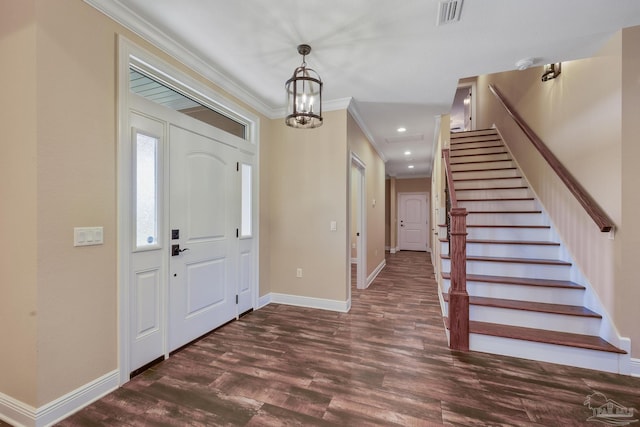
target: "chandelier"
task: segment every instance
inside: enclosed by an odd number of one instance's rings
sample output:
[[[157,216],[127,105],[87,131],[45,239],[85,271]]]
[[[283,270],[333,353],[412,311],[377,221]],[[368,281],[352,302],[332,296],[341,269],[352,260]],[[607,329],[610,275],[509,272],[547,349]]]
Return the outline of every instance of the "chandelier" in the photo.
[[[306,44],[302,44],[297,47],[298,53],[303,56],[302,64],[294,70],[292,77],[286,82],[287,102],[287,115],[285,121],[286,125],[296,128],[313,128],[321,126],[323,122],[322,113],[322,88],[323,84],[318,74],[312,69],[307,67],[305,58],[311,51],[311,47]]]

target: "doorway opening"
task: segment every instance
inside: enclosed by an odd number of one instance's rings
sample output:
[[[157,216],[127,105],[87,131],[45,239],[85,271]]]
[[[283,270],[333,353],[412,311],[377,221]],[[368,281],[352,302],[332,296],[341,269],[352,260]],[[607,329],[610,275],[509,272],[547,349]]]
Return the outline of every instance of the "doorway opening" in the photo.
[[[366,286],[366,228],[365,183],[365,165],[358,157],[355,153],[351,153],[350,182],[350,213],[349,252],[350,277],[349,284],[355,283],[357,289],[364,289]]]
[[[476,85],[475,81],[460,83],[458,86],[451,109],[450,118],[450,128],[451,132],[460,132],[473,130],[476,128],[475,123],[475,113],[476,109],[475,100]]]

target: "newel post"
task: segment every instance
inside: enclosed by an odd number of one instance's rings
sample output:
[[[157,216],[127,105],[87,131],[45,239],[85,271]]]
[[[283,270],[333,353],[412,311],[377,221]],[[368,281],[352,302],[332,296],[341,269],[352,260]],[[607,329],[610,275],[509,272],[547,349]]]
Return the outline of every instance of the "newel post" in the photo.
[[[451,285],[449,293],[450,348],[455,350],[464,351],[469,351],[469,298],[466,287],[466,220],[467,212],[465,208],[456,208],[451,208],[450,215],[451,230],[450,233],[450,241]]]

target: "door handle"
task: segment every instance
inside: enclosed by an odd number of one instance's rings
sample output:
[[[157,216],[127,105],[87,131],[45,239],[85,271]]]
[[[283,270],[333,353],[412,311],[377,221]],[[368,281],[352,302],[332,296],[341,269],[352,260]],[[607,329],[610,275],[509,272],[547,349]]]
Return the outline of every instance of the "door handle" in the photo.
[[[190,250],[189,248],[180,249],[180,248],[179,244],[173,244],[171,248],[171,255],[173,256],[177,256],[181,254],[182,252]]]

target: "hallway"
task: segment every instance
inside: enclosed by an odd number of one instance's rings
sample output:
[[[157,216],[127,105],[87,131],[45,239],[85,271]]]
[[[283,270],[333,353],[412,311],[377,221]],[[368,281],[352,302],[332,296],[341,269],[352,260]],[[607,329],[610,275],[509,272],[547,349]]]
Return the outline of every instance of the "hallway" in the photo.
[[[640,408],[640,379],[550,364],[478,353],[463,354],[450,351],[447,346],[432,268],[424,252],[401,252],[387,255],[387,266],[367,290],[352,289],[352,309],[348,314],[271,304],[221,328],[140,375],[119,389],[59,424],[63,426],[193,426],[233,426],[330,425],[334,426],[515,425],[557,426],[585,425],[592,412],[584,403],[587,396],[597,391],[624,406]]]

